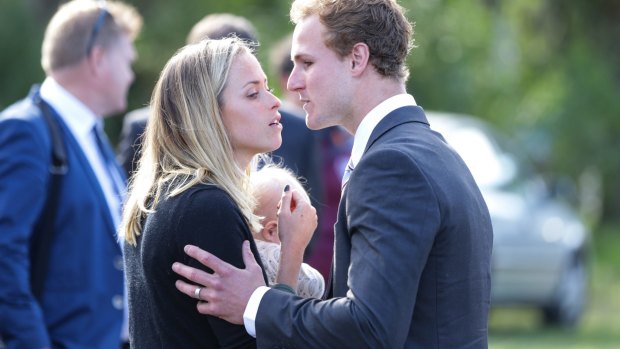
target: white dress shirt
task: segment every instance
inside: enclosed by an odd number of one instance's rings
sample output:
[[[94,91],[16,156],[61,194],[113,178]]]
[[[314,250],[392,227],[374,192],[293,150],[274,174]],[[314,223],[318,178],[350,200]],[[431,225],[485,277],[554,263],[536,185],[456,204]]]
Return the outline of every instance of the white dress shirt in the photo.
[[[360,161],[372,132],[382,119],[395,110],[407,106],[416,106],[415,98],[408,94],[399,94],[385,100],[371,110],[363,119],[358,127],[354,136],[354,141],[350,161],[352,168]],[[246,330],[251,336],[256,337],[256,333],[255,322],[259,306],[263,296],[270,288],[265,286],[261,286],[254,291],[249,300],[243,315]]]
[[[41,97],[54,108],[65,123],[81,148],[100,184],[104,194],[114,222],[115,227],[119,227],[121,215],[121,199],[116,194],[113,181],[121,178],[110,178],[107,170],[103,167],[105,162],[99,152],[95,137],[92,131],[94,126],[102,127],[102,121],[101,117],[97,117],[93,112],[74,96],[65,89],[52,78],[48,76],[41,86],[40,91]]]

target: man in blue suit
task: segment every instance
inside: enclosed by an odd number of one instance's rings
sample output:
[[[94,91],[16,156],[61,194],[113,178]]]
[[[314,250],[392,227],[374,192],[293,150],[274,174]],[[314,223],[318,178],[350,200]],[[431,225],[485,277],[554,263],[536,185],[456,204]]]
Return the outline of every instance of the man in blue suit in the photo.
[[[244,258],[247,268],[239,270],[194,246],[186,247],[186,252],[215,272],[211,274],[177,263],[172,267],[175,271],[204,288],[179,280],[176,287],[187,295],[199,299],[198,310],[245,326],[249,334],[256,336],[258,348],[425,348],[488,348],[487,322],[490,303],[490,270],[492,231],[488,210],[480,192],[464,162],[439,134],[431,130],[423,110],[405,88],[407,76],[406,60],[413,28],[395,0],[297,0],[292,4],[291,17],[296,26],[293,38],[292,56],[295,66],[288,82],[288,89],[298,92],[307,114],[307,124],[312,130],[340,124],[354,135],[353,151],[343,179],[343,190],[335,231],[334,261],[327,296],[325,301],[303,299],[280,289],[265,288],[258,267],[245,243]],[[289,236],[282,240],[295,245],[295,236]],[[280,219],[287,219],[288,213],[284,209]]]
[[[0,335],[8,348],[45,348],[104,349],[119,348],[124,309],[123,262],[115,228],[120,220],[122,197],[125,189],[124,174],[114,160],[113,153],[102,129],[103,117],[125,109],[127,92],[134,77],[131,65],[136,55],[133,42],[141,27],[142,20],[135,8],[123,3],[109,1],[104,7],[94,2],[74,0],[61,6],[48,24],[42,46],[42,66],[47,76],[40,88],[34,87],[28,97],[10,106],[0,114]],[[63,149],[66,155],[66,166],[60,168],[60,181],[52,181],[52,150]],[[33,268],[43,267],[41,287],[33,287]],[[49,237],[49,242],[36,252],[32,249],[43,235]],[[60,140],[61,146],[52,146],[53,140]],[[56,137],[51,135],[55,126]]]

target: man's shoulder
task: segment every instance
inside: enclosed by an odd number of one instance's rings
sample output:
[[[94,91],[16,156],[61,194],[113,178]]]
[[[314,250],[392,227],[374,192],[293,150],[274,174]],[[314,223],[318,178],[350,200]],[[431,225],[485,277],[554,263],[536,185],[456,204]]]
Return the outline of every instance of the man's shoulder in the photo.
[[[424,145],[432,147],[448,148],[446,143],[441,135],[432,129],[424,111],[420,106],[406,106],[395,110],[389,114],[375,127],[370,138],[368,148],[374,144],[398,145],[404,148],[416,149],[416,145]]]
[[[40,109],[35,105],[30,97],[26,97],[10,105],[5,109],[0,112],[0,122],[7,120],[21,120],[30,122],[33,120],[40,120],[41,116]]]
[[[127,113],[124,118],[124,123],[130,125],[146,125],[150,114],[150,108],[147,106],[141,108],[133,110]]]
[[[31,98],[25,98],[16,102],[0,112],[0,130],[4,135],[11,134],[14,140],[19,139],[31,138],[40,139],[49,139],[49,134],[46,123],[43,118],[40,110],[33,102]]]

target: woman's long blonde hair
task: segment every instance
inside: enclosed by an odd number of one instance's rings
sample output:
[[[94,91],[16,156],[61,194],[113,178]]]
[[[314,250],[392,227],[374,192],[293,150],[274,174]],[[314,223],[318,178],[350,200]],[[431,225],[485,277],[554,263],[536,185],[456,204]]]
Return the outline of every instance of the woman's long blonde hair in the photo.
[[[228,38],[221,40],[207,40],[182,48],[168,62],[161,73],[152,95],[150,109],[150,118],[146,129],[143,150],[136,173],[131,180],[128,199],[125,205],[120,232],[128,243],[135,245],[142,231],[144,219],[148,213],[154,212],[162,196],[176,196],[197,183],[213,184],[227,192],[238,206],[252,231],[260,227],[259,218],[253,214],[255,202],[248,188],[248,178],[249,168],[240,169],[234,161],[233,150],[222,119],[222,96],[234,58],[243,53],[251,53],[251,49],[240,39]]]

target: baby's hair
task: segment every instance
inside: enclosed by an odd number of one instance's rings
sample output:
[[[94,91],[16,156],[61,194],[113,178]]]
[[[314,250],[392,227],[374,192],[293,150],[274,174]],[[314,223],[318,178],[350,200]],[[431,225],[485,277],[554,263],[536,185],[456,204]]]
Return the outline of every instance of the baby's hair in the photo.
[[[269,163],[257,171],[250,173],[250,181],[253,195],[255,196],[265,192],[265,190],[273,189],[273,187],[276,183],[280,188],[280,192],[284,190],[285,185],[291,183],[293,189],[300,193],[307,202],[310,202],[309,196],[305,190],[299,177],[297,177],[293,171],[288,168]]]

